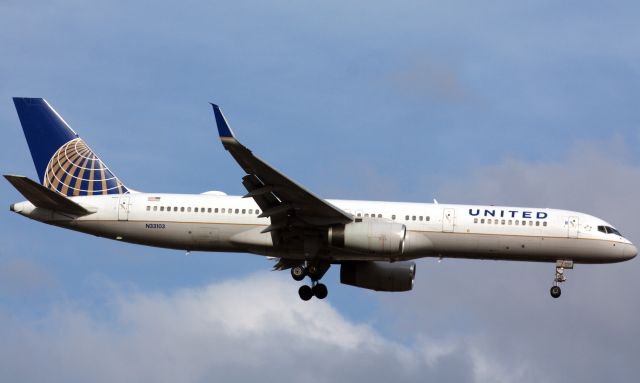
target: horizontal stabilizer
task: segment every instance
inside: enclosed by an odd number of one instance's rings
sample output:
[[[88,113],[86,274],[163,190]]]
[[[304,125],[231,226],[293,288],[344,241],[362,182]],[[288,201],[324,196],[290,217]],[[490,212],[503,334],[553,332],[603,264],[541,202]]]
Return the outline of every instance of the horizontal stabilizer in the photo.
[[[63,213],[79,216],[90,214],[92,212],[62,195],[45,187],[38,183],[24,176],[10,175],[3,175],[25,198],[37,207],[43,208]]]

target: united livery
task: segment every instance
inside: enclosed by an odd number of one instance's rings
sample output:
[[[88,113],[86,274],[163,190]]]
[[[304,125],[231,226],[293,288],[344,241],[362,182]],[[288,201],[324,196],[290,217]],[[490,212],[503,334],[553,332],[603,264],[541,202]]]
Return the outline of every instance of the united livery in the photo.
[[[128,189],[123,184],[95,154],[79,136],[68,125],[62,118],[44,99],[14,98],[14,102],[27,140],[40,181],[46,187],[67,196],[81,196],[119,194],[128,193]]]
[[[15,98],[14,102],[29,146],[40,182],[18,175],[5,175],[6,179],[28,200],[12,204],[9,210],[32,219],[65,228],[121,241],[159,247],[192,251],[253,253],[276,259],[274,270],[289,270],[296,282],[308,278],[309,283],[299,287],[298,294],[302,300],[327,298],[328,290],[321,280],[330,267],[340,267],[340,283],[378,291],[407,291],[412,289],[416,270],[415,260],[422,257],[483,259],[546,262],[555,264],[555,277],[550,292],[555,299],[561,295],[559,284],[566,280],[564,272],[575,264],[607,263],[625,261],[636,256],[637,248],[609,223],[591,215],[567,210],[465,205],[323,199],[297,183],[263,161],[237,140],[218,106],[212,103],[214,118],[222,145],[243,169],[241,182],[248,194],[242,196],[229,196],[222,192],[195,194],[144,193],[128,189],[49,104],[42,98]]]
[[[511,218],[534,219],[538,219],[540,220],[548,218],[548,213],[541,211],[515,210],[494,209],[490,209],[470,208],[468,211],[470,216],[478,216],[500,218]]]

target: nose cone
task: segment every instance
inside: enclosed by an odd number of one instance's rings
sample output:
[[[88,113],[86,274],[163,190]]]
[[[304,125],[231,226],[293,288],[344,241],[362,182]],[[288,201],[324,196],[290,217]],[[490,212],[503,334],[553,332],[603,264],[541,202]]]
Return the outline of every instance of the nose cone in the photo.
[[[631,243],[627,243],[624,249],[623,255],[625,259],[625,260],[629,260],[635,258],[638,252],[636,246]]]

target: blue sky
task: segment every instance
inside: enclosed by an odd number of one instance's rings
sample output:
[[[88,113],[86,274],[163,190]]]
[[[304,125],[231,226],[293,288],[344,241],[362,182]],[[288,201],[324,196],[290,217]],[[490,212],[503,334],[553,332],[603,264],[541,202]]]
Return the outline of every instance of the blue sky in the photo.
[[[242,194],[241,170],[217,140],[209,100],[220,104],[237,135],[262,158],[323,197],[415,201],[468,202],[563,207],[593,213],[613,222],[633,240],[640,243],[635,192],[640,184],[640,108],[640,72],[639,7],[632,1],[597,2],[507,1],[389,2],[283,1],[86,2],[64,1],[7,1],[0,3],[0,125],[5,148],[0,154],[1,171],[37,177],[10,97],[45,97],[127,185],[137,190],[194,193],[219,189],[231,194]],[[187,304],[185,317],[175,313],[175,320],[198,324],[198,310],[187,301],[227,308],[214,319],[224,327],[253,313],[257,334],[276,333],[251,350],[242,339],[246,329],[208,334],[205,338],[247,358],[245,373],[226,376],[248,381],[268,368],[250,358],[282,345],[284,359],[301,362],[297,349],[280,344],[293,335],[314,343],[306,325],[329,337],[332,328],[363,331],[355,340],[366,352],[341,338],[323,343],[316,357],[337,364],[336,354],[372,373],[349,375],[318,371],[318,382],[342,377],[383,379],[382,367],[391,372],[410,366],[397,380],[417,380],[428,377],[459,381],[602,381],[600,373],[629,380],[640,371],[629,361],[640,352],[623,334],[638,334],[629,319],[640,314],[635,292],[639,287],[635,263],[574,269],[560,303],[550,301],[547,291],[554,272],[549,265],[464,261],[420,261],[415,291],[405,294],[377,294],[339,285],[335,269],[328,274],[329,301],[301,306],[289,275],[268,272],[271,262],[252,255],[182,253],[111,242],[42,225],[5,211],[0,238],[0,333],[11,338],[22,362],[36,364],[64,380],[97,380],[79,364],[98,366],[104,379],[117,378],[124,362],[115,350],[158,350],[157,334],[170,333],[170,343],[218,355],[216,346],[199,344],[196,337],[159,326],[156,333],[140,323]],[[153,354],[134,371],[139,380],[173,379],[152,366],[164,359],[190,360],[192,354]],[[209,364],[181,364],[184,380],[196,381],[225,376]],[[581,371],[573,376],[545,352],[555,340],[552,326],[571,341],[559,348],[564,363]],[[38,381],[35,372],[0,357],[11,380]],[[0,183],[0,195],[6,206],[21,198],[8,183]],[[296,319],[284,327],[269,321],[275,307]],[[80,363],[46,364],[45,350]],[[252,299],[273,299],[273,305],[251,311]],[[243,311],[234,311],[233,299],[244,300]],[[524,341],[515,348],[510,338],[520,335]],[[237,296],[224,286],[230,285],[243,289]],[[277,358],[268,360],[276,367],[288,364]],[[601,370],[589,362],[604,359]],[[243,367],[241,356],[228,362]],[[588,350],[581,356],[572,355],[575,349]],[[121,344],[108,343],[118,333]],[[64,347],[63,337],[77,340]]]

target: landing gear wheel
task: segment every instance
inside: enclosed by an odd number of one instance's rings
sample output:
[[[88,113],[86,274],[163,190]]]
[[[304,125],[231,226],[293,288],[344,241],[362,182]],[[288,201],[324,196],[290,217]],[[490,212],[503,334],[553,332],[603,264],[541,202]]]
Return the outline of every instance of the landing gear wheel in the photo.
[[[312,289],[312,291],[315,297],[319,299],[323,299],[327,297],[328,293],[328,289],[327,288],[324,284],[320,283],[317,283]]]
[[[305,268],[302,266],[295,266],[291,268],[291,275],[293,279],[297,281],[301,281],[305,278],[307,273]]]
[[[304,285],[300,287],[298,292],[300,297],[303,301],[307,301],[311,299],[312,298],[314,294],[311,287],[307,285]]]
[[[573,269],[574,265],[573,260],[564,260],[557,260],[556,265],[555,276],[553,284],[550,290],[550,295],[555,299],[561,297],[561,289],[558,285],[566,281],[565,269]]]
[[[550,290],[550,293],[553,298],[559,298],[561,295],[561,288],[558,286],[552,286]]]

